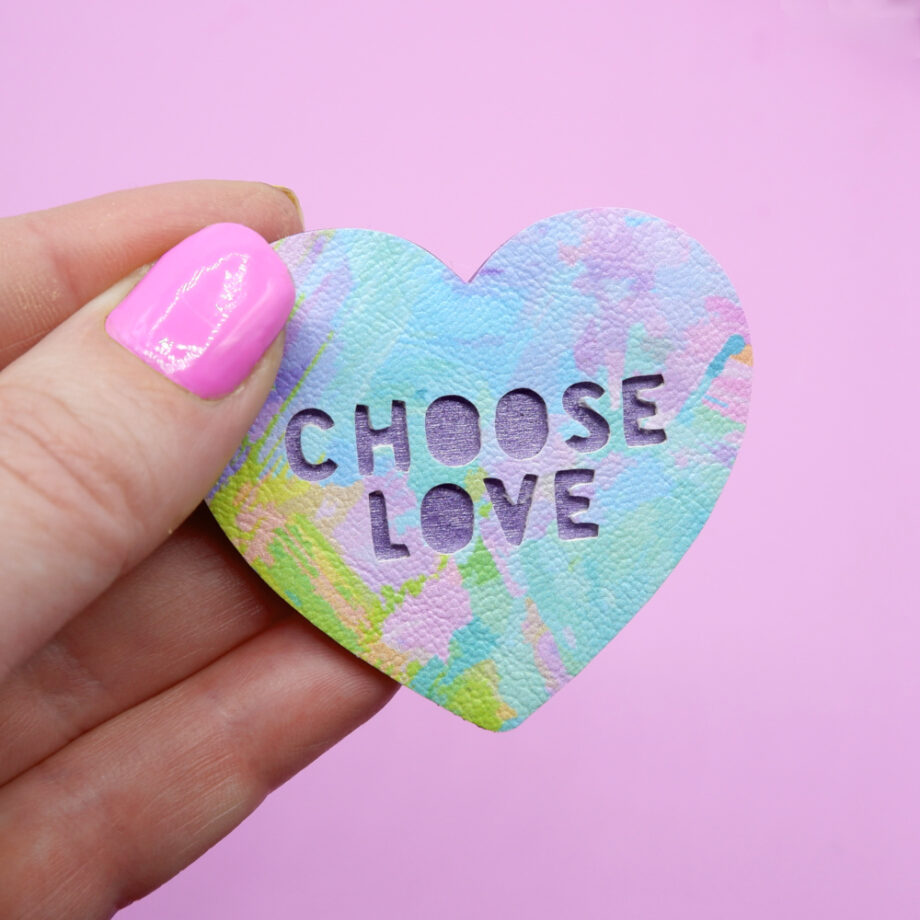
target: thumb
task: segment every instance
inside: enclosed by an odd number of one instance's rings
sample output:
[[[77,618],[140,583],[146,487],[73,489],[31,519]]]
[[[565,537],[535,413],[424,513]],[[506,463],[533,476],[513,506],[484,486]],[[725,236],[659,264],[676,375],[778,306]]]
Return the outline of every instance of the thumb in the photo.
[[[54,634],[60,626],[164,540],[201,500],[233,453],[269,393],[281,357],[280,333],[295,301],[293,283],[281,259],[255,231],[237,224],[214,224],[193,235],[165,254],[133,288],[129,278],[88,304],[0,374],[0,676]]]

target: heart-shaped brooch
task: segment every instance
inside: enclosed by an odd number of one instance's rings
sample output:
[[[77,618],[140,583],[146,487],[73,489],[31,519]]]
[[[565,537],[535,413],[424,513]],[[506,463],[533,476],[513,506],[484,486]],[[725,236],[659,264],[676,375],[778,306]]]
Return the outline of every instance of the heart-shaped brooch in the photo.
[[[275,244],[296,283],[297,298],[274,391],[209,498],[210,508],[233,543],[263,579],[301,613],[344,647],[410,688],[485,729],[503,730],[516,726],[570,680],[609,642],[661,585],[706,522],[741,445],[751,387],[752,355],[745,318],[729,280],[712,257],[688,235],[661,219],[625,209],[594,209],[566,213],[537,223],[508,241],[466,283],[430,253],[403,239],[378,232],[345,229],[302,233]]]

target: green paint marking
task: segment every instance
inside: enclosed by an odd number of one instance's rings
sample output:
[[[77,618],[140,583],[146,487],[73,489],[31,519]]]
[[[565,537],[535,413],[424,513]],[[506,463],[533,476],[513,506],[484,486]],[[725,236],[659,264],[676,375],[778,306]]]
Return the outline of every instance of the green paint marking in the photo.
[[[500,578],[500,573],[481,536],[477,540],[471,553],[466,562],[458,562],[457,566],[464,583],[477,586],[482,586]]]
[[[515,714],[498,696],[495,686],[495,664],[488,659],[469,669],[452,682],[448,689],[444,707],[464,718],[492,731],[500,731],[505,721],[500,710],[507,709],[511,718]]]

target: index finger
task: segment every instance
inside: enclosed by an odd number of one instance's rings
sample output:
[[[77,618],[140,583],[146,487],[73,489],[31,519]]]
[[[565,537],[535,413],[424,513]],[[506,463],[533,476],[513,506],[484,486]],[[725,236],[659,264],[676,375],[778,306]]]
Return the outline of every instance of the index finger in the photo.
[[[149,263],[196,231],[211,224],[225,222],[246,224],[270,242],[304,229],[299,206],[290,190],[258,182],[204,180],[164,184],[116,192],[47,210],[0,219],[0,370],[15,359],[71,314],[137,268]]]

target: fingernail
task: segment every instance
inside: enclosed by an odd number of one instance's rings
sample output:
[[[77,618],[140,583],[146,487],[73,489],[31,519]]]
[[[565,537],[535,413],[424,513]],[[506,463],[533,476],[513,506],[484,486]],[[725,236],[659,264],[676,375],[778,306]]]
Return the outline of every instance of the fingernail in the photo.
[[[301,226],[304,226],[304,216],[302,207],[299,199],[296,193],[291,188],[279,185],[273,185],[272,187],[284,194],[293,204],[296,210]]]
[[[222,223],[205,227],[165,253],[108,317],[104,326],[109,335],[167,378],[202,398],[217,398],[232,392],[246,379],[284,325],[294,305],[295,293],[292,279],[282,260],[257,232],[240,224]]]

